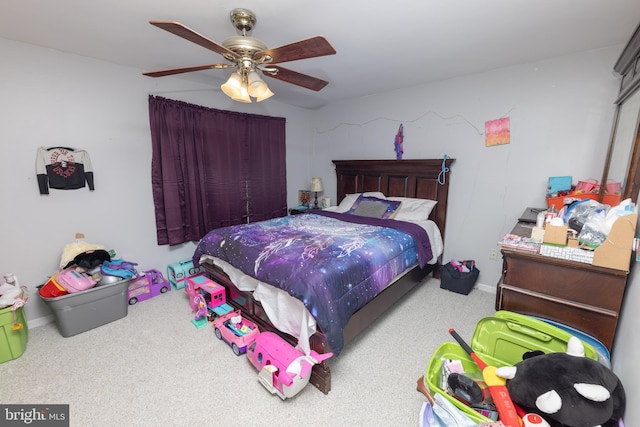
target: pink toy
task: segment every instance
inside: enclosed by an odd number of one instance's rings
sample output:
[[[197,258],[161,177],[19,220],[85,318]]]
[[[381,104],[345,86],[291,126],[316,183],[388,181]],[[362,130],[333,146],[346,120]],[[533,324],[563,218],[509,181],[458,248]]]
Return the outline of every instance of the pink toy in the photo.
[[[61,286],[69,293],[73,293],[89,289],[95,286],[96,282],[93,278],[83,271],[79,271],[74,267],[69,267],[58,272],[55,279],[57,283]]]
[[[189,296],[190,307],[195,314],[195,319],[192,321],[197,328],[204,326],[208,320],[212,320],[214,317],[226,314],[232,311],[232,307],[226,304],[226,295],[224,287],[205,276],[202,275],[198,276],[191,276],[187,278],[184,287],[185,291]]]
[[[160,271],[153,269],[142,272],[144,274],[131,280],[128,286],[128,304],[133,305],[140,301],[143,301],[170,290],[170,283],[165,279]]]
[[[319,354],[312,350],[306,355],[296,349],[275,333],[269,332],[261,332],[249,348],[247,354],[250,362],[259,372],[258,376],[261,384],[273,394],[277,394],[282,400],[288,397],[292,397],[302,390],[309,381],[312,367],[331,357],[334,353]]]
[[[213,325],[215,334],[217,338],[225,341],[232,349],[234,354],[238,355],[246,353],[247,349],[254,341],[260,332],[258,326],[246,319],[242,318],[240,310],[236,310],[223,315],[216,318]]]
[[[200,275],[201,276],[192,276],[187,279],[185,290],[189,295],[194,294],[199,291],[204,296],[207,301],[207,306],[212,309],[226,303],[225,288],[221,285],[204,276]]]
[[[191,300],[192,308],[195,313],[195,320],[197,321],[201,319],[206,318],[207,312],[208,312],[205,300],[201,293],[196,293]]]

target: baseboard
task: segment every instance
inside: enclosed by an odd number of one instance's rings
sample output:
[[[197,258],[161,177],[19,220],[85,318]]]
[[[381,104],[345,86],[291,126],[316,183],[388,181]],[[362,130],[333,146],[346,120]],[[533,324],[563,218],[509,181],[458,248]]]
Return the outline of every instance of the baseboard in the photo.
[[[45,316],[34,319],[28,321],[28,324],[29,328],[34,328],[48,324],[54,322],[55,320],[53,315],[47,315],[49,316]]]
[[[487,292],[495,295],[496,291],[496,289],[495,285],[489,285],[480,283],[476,283],[476,288],[481,291]]]
[[[55,321],[54,315],[49,315],[47,316],[39,317],[39,318],[28,321],[29,328],[34,328],[45,325],[51,323]],[[480,291],[491,293],[494,294],[496,293],[495,285],[489,285],[481,283],[476,283],[474,287]]]

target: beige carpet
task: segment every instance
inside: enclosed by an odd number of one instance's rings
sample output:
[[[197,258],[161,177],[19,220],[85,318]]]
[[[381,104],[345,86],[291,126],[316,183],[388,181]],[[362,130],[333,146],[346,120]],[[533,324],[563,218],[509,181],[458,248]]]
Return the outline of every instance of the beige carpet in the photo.
[[[212,328],[196,329],[190,321],[192,317],[184,291],[173,291],[130,307],[127,317],[72,337],[62,338],[54,323],[31,329],[27,349],[19,359],[0,364],[0,402],[7,404],[70,404],[70,425],[79,427],[108,426],[218,426],[222,425],[267,426],[416,426],[424,397],[416,391],[416,380],[423,374],[432,353],[443,341],[453,341],[447,330],[454,326],[463,338],[470,339],[478,319],[494,314],[494,295],[474,289],[468,297],[440,289],[438,280],[430,279],[412,293],[409,299],[396,306],[346,348],[339,357],[329,361],[333,374],[331,392],[326,396],[310,385],[294,398],[283,401],[266,391],[258,382],[257,373],[244,355],[236,357],[229,347],[215,338]]]

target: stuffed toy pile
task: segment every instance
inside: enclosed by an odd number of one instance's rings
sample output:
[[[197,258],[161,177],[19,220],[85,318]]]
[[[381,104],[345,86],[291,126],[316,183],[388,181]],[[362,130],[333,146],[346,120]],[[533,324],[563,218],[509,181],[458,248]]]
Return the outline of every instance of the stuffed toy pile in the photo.
[[[0,309],[3,309],[12,305],[14,311],[25,304],[27,299],[26,288],[27,287],[18,285],[17,277],[10,273],[5,275],[5,282],[0,287]]]
[[[624,413],[626,401],[624,389],[619,379],[609,368],[594,360],[584,357],[584,347],[581,341],[575,337],[570,337],[567,353],[552,353],[530,352],[524,355],[523,360],[514,366],[498,368],[496,374],[501,377],[507,379],[507,388],[513,402],[518,405],[526,412],[538,414],[553,427],[617,427]]]

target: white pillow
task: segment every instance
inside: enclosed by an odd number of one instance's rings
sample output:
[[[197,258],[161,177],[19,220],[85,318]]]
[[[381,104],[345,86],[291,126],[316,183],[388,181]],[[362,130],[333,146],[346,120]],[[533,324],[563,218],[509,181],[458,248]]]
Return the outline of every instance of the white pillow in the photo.
[[[344,213],[350,210],[353,205],[358,198],[362,194],[368,197],[376,197],[381,199],[385,199],[384,194],[380,192],[367,192],[361,193],[349,194],[345,195],[344,199],[342,200],[335,211],[337,212]]]
[[[437,203],[437,201],[426,199],[399,197],[387,197],[387,200],[400,201],[401,204],[395,215],[394,219],[404,221],[424,221],[428,220],[430,214]]]

